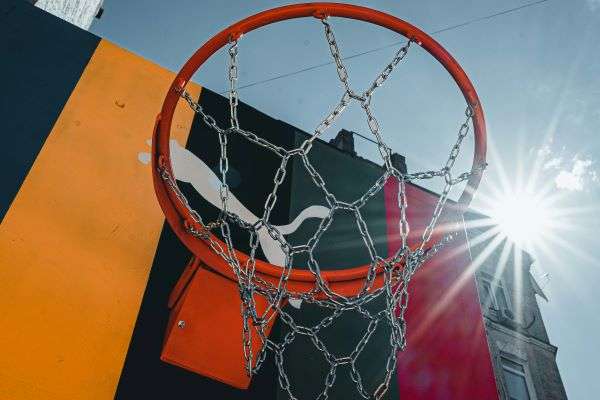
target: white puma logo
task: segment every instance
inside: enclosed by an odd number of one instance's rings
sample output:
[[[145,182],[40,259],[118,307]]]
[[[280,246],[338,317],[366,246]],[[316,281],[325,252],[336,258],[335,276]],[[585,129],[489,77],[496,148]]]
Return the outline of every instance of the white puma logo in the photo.
[[[170,150],[173,170],[175,177],[178,181],[190,183],[201,196],[217,208],[221,208],[221,200],[219,194],[221,182],[215,173],[199,158],[191,152],[180,145],[173,138],[170,142]],[[285,256],[277,241],[270,236],[265,228],[261,228],[258,232],[259,242],[265,256],[271,264],[282,266],[285,262]],[[288,235],[296,231],[305,220],[311,218],[324,219],[329,213],[329,208],[317,205],[306,207],[290,224],[274,227],[284,235]],[[234,194],[230,192],[227,205],[229,210],[237,215],[246,223],[253,224],[260,219],[243,205]],[[137,159],[144,164],[149,164],[152,156],[147,152],[140,152]],[[151,140],[147,140],[147,144],[151,145]]]

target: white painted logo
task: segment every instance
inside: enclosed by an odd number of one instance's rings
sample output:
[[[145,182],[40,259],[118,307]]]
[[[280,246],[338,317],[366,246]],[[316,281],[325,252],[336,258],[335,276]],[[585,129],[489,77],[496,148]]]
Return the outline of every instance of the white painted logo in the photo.
[[[178,181],[190,183],[201,196],[217,208],[221,208],[221,203],[219,192],[221,181],[213,171],[199,158],[191,152],[183,147],[175,140],[170,140],[170,147],[171,158],[174,175]],[[329,208],[318,205],[306,207],[290,224],[274,227],[284,235],[288,235],[296,231],[303,222],[310,218],[324,219],[329,213]],[[282,266],[285,262],[285,256],[277,241],[270,236],[265,228],[261,228],[258,233],[261,248],[267,259],[271,264]],[[227,205],[229,210],[237,215],[246,223],[253,224],[260,219],[243,205],[234,194],[230,192]],[[151,159],[150,152],[140,152],[137,159],[144,164],[149,164]],[[147,144],[151,145],[151,140],[147,140]]]

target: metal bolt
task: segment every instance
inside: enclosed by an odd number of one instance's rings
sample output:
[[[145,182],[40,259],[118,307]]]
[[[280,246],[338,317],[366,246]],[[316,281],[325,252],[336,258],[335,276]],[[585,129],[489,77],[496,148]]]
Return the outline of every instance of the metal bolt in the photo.
[[[185,327],[185,322],[184,320],[180,320],[180,322],[179,320],[177,326],[182,329]]]

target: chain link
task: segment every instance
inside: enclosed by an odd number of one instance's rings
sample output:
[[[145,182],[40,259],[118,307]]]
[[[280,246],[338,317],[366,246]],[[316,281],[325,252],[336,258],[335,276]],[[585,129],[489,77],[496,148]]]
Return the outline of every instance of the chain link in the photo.
[[[235,40],[229,49],[230,62],[229,60],[229,72],[228,74],[230,86],[229,94],[230,108],[230,120],[231,128],[235,129],[239,129],[239,123],[237,114],[238,96],[237,88],[238,72],[237,60],[238,48],[238,44]]]
[[[336,381],[339,366],[348,365],[347,372],[356,386],[357,394],[366,399],[381,399],[387,391],[395,370],[398,353],[406,347],[406,331],[405,314],[409,301],[408,285],[416,270],[455,238],[449,233],[436,243],[428,245],[441,218],[451,187],[483,171],[485,165],[475,166],[471,172],[464,172],[453,178],[452,171],[464,139],[469,133],[473,115],[472,107],[467,107],[464,121],[460,126],[457,138],[443,169],[402,174],[391,164],[391,150],[383,141],[380,126],[371,109],[371,100],[377,89],[382,86],[409,51],[412,40],[398,50],[382,71],[362,94],[353,90],[331,25],[325,17],[322,21],[326,40],[344,91],[339,101],[315,129],[313,135],[297,148],[288,151],[249,131],[240,128],[237,111],[239,100],[237,88],[238,70],[238,41],[232,41],[229,50],[229,86],[230,128],[223,128],[183,89],[179,94],[218,136],[220,149],[219,168],[221,179],[219,194],[222,210],[217,220],[206,223],[192,207],[167,168],[159,167],[158,172],[181,204],[192,216],[192,221],[184,221],[184,225],[189,233],[206,242],[210,248],[230,265],[237,279],[241,301],[242,331],[242,344],[246,371],[250,377],[257,373],[266,359],[267,351],[273,351],[280,387],[292,399],[297,399],[285,366],[285,350],[300,336],[306,336],[318,352],[322,353],[329,366],[318,399],[328,399],[330,390]],[[309,160],[308,154],[315,139],[328,129],[352,101],[357,101],[364,111],[370,131],[376,140],[385,171],[365,193],[353,202],[341,202],[328,190],[326,182]],[[251,225],[228,209],[229,189],[227,182],[229,163],[227,153],[228,139],[231,134],[236,134],[280,157],[281,161],[273,179],[273,188],[266,198],[262,217]],[[361,290],[353,296],[344,296],[335,292],[324,278],[314,252],[321,239],[333,222],[335,211],[344,210],[353,214],[358,231],[368,252],[371,262]],[[288,164],[293,157],[298,157],[315,186],[320,189],[330,208],[329,215],[322,219],[316,231],[304,245],[291,246],[280,231],[270,223],[270,216],[278,201],[277,191],[286,178]],[[362,207],[382,189],[391,178],[398,181],[397,205],[400,212],[398,224],[401,248],[387,260],[379,256],[367,224],[361,213]],[[408,243],[410,228],[407,218],[408,201],[406,191],[406,182],[443,177],[445,185],[418,243],[411,248]],[[359,319],[367,321],[366,331],[346,355],[334,355],[319,334],[322,330],[332,325],[345,312],[352,312]],[[389,332],[389,343],[382,381],[373,387],[366,387],[356,361],[368,344],[374,332],[384,326]],[[284,255],[285,260],[277,283],[267,281],[256,274],[256,255],[259,244],[259,234],[267,234],[276,241]],[[300,293],[289,290],[287,284],[291,272],[294,254],[307,254],[307,265],[315,280],[313,289]],[[327,310],[328,314],[316,324],[306,325],[298,323],[284,307],[288,299],[301,300]],[[237,258],[230,230],[230,223],[249,233],[249,256],[243,266]],[[266,336],[266,328],[276,315],[287,328],[287,332],[280,340]],[[259,314],[255,303],[256,296],[262,296],[269,305]],[[379,274],[383,275],[384,285],[374,289],[373,283]],[[212,234],[218,227],[226,248]],[[385,304],[379,309],[372,309],[379,298]],[[260,343],[260,351],[253,353],[255,339]]]

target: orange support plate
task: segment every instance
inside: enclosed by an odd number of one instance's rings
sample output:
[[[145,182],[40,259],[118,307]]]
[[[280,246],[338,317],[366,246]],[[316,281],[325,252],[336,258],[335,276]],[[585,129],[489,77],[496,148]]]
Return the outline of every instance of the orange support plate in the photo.
[[[200,265],[172,309],[161,356],[161,360],[241,389],[247,389],[251,379],[246,373],[242,341],[242,318],[240,313],[241,301],[237,283],[205,269]],[[253,361],[260,350],[261,342],[255,330],[251,328],[253,336],[252,347]],[[255,296],[257,313],[264,312],[268,304],[263,296]],[[188,273],[184,273],[180,279],[187,281],[177,283],[175,290],[180,290],[190,278]],[[265,333],[270,334],[275,315],[270,320]],[[193,260],[186,270],[195,265]]]

